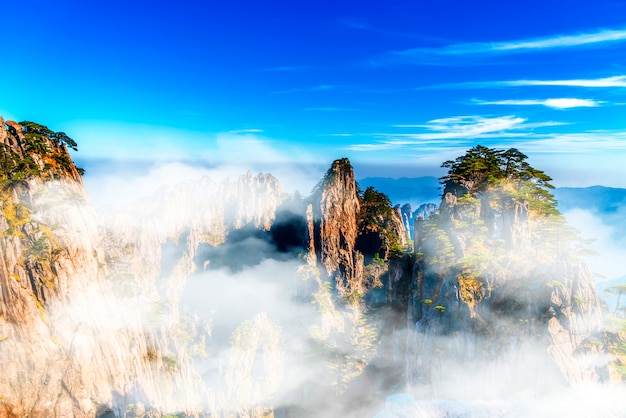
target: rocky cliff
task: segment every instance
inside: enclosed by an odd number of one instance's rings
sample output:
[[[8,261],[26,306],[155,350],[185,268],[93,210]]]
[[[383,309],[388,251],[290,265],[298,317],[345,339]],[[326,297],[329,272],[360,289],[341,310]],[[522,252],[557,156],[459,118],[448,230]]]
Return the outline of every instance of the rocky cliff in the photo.
[[[197,379],[191,375],[184,354],[173,360],[169,346],[167,324],[149,325],[147,317],[155,318],[157,299],[151,298],[149,288],[144,298],[120,298],[113,289],[108,266],[111,255],[98,230],[96,218],[82,184],[80,172],[72,162],[65,145],[76,145],[65,134],[53,132],[42,126],[28,122],[2,122],[0,128],[2,160],[0,235],[0,356],[3,367],[3,377],[0,381],[0,416],[98,416],[112,410],[118,416],[123,416],[129,404],[147,403],[147,412],[165,410],[192,410],[199,393]],[[186,388],[186,392],[176,399],[171,396],[177,386]]]
[[[407,243],[407,234],[398,211],[393,209],[387,196],[370,187],[360,194],[354,177],[354,173],[349,159],[335,160],[322,180],[316,187],[311,197],[311,217],[309,221],[308,247],[314,250],[329,276],[333,277],[340,287],[345,289],[349,292],[353,290],[364,293],[367,287],[364,283],[364,263],[370,263],[374,256],[386,260],[393,250],[405,250]]]
[[[529,389],[543,391],[559,385],[606,381],[608,376],[603,335],[602,316],[592,277],[584,263],[575,254],[575,243],[566,239],[566,229],[548,194],[539,191],[532,195],[537,183],[528,186],[505,179],[479,188],[457,176],[447,177],[438,216],[420,224],[416,234],[416,257],[413,294],[408,311],[409,318],[416,324],[415,340],[409,358],[409,379],[416,383],[430,382],[436,387],[446,387],[443,375],[435,368],[457,367],[460,360],[479,367],[483,371],[464,374],[468,381],[482,381],[484,371],[503,377],[493,386],[489,386],[489,396],[498,397]],[[523,369],[529,365],[541,371],[543,380]],[[481,179],[470,172],[462,174],[470,178]],[[522,194],[515,187],[521,184],[525,188]],[[501,370],[504,364],[508,371]]]
[[[518,152],[495,154],[508,164],[494,184],[487,175],[466,170],[463,158],[452,164],[437,215],[421,217],[433,207],[392,209],[388,196],[372,188],[360,191],[348,159],[336,160],[308,199],[288,198],[273,175],[248,173],[236,179],[216,182],[206,178],[160,189],[155,195],[126,208],[110,208],[98,216],[92,210],[80,176],[66,149],[77,146],[68,136],[29,122],[0,124],[0,359],[4,372],[0,384],[0,417],[33,416],[160,416],[166,412],[197,416],[201,413],[272,416],[273,402],[296,403],[281,410],[287,416],[331,416],[361,413],[370,398],[404,387],[418,388],[419,395],[453,399],[512,399],[570,384],[607,380],[602,318],[590,273],[574,252],[576,245],[556,211],[550,195],[542,192],[542,172],[528,170]],[[289,262],[261,272],[274,276],[296,266],[296,253],[308,251],[292,281],[269,282],[281,286],[274,304],[289,307],[281,330],[266,313],[258,314],[233,329],[223,326],[224,338],[211,344],[212,323],[182,303],[191,279],[212,280],[212,286],[198,286],[219,293],[228,287],[236,296],[227,315],[239,310],[243,288],[226,281],[240,271],[272,259]],[[280,385],[285,350],[292,355],[287,364],[299,371],[306,370],[307,377],[289,376],[297,387],[284,399],[270,399]],[[262,292],[268,283],[254,278],[253,299],[276,295]],[[414,251],[409,251],[406,221],[415,218]],[[538,177],[530,185],[519,179],[529,173]],[[221,379],[224,386],[215,390],[210,384]],[[508,169],[513,162],[522,176]],[[194,295],[203,303],[208,295]],[[333,405],[345,399],[346,407]]]
[[[357,279],[362,268],[362,264],[355,250],[356,241],[358,233],[357,220],[360,208],[360,204],[353,172],[350,162],[346,159],[335,161],[315,190],[312,197],[312,214],[315,221],[314,235],[311,239],[321,262],[325,267],[328,274],[336,274],[341,277],[347,282]]]

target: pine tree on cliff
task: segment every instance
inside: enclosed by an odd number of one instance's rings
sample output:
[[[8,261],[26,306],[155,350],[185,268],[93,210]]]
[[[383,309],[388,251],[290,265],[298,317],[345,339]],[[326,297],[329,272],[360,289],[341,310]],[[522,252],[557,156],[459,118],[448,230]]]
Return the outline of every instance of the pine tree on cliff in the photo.
[[[497,150],[479,145],[470,149],[463,155],[455,159],[444,162],[441,167],[448,169],[448,174],[440,179],[447,188],[451,183],[462,185],[470,195],[483,195],[496,190],[504,192],[515,200],[528,202],[531,210],[536,215],[549,215],[558,214],[555,197],[547,190],[555,188],[549,183],[552,179],[544,172],[533,167],[526,161],[528,157],[517,149]]]

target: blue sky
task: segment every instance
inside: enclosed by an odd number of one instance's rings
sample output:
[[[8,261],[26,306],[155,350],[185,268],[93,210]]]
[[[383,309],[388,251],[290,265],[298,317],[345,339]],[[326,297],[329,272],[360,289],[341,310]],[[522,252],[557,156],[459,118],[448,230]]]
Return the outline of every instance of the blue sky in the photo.
[[[626,144],[626,1],[573,2],[569,1],[379,1],[339,2],[247,1],[107,2],[22,0],[3,3],[4,64],[0,69],[0,114],[10,119],[32,120],[66,132],[80,144],[77,158],[89,173],[98,160],[184,160],[216,165],[233,159],[270,170],[278,164],[295,163],[326,168],[334,158],[349,156],[356,168],[358,177],[440,175],[439,165],[477,143],[498,148],[516,147],[530,156],[530,162],[554,177],[556,185],[581,186],[596,184],[626,187],[625,164]]]

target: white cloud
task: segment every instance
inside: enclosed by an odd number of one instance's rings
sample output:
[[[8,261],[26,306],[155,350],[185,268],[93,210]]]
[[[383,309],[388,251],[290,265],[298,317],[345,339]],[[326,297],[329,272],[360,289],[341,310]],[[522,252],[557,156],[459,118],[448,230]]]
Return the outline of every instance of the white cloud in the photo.
[[[380,144],[386,144],[390,147],[442,142],[451,143],[447,140],[460,139],[491,138],[505,136],[516,136],[515,130],[526,129],[530,127],[523,118],[510,115],[498,117],[468,116],[461,116],[446,118],[434,119],[422,125],[393,125],[397,128],[413,128],[425,130],[428,132],[410,133],[379,133],[370,135],[381,139]],[[382,147],[369,144],[359,144],[348,149],[357,150],[376,150]],[[552,126],[555,122],[547,122]]]
[[[215,134],[192,132],[144,126],[125,126],[108,129],[91,130],[75,136],[87,141],[79,141],[81,162],[86,170],[85,185],[96,206],[129,203],[139,198],[149,196],[162,185],[170,185],[206,176],[217,182],[225,178],[236,178],[247,171],[271,173],[280,181],[284,191],[291,192],[298,190],[306,194],[315,185],[323,173],[317,169],[315,157],[307,151],[290,144],[282,143],[260,136],[256,128]]]
[[[436,85],[426,86],[416,88],[416,90],[431,89],[476,89],[500,87],[516,87],[539,86],[585,87],[590,88],[603,88],[626,87],[626,75],[608,77],[593,79],[572,79],[550,80],[536,80],[528,79],[471,82],[449,83]]]
[[[499,42],[484,42],[464,43],[448,45],[440,48],[418,48],[398,51],[394,54],[407,56],[424,55],[463,55],[497,53],[495,54],[538,51],[552,49],[594,45],[621,42],[626,41],[626,30],[619,30],[602,30],[594,32],[571,35],[559,35],[548,37],[537,38]]]
[[[431,131],[436,131],[441,133],[442,137],[473,137],[484,133],[497,132],[518,128],[527,120],[523,118],[514,116],[506,116],[490,118],[479,116],[457,116],[459,117],[442,118],[429,121],[423,127]]]
[[[413,128],[422,130],[422,132],[412,133],[378,133],[370,135],[376,138],[378,142],[354,144],[343,148],[352,151],[377,151],[418,146],[423,153],[428,149],[437,152],[450,149],[450,147],[461,147],[475,139],[488,139],[505,137],[509,138],[525,134],[519,131],[544,126],[552,126],[558,122],[552,122],[528,124],[525,118],[509,115],[499,117],[463,116],[435,119],[421,125],[394,125],[395,128]]]
[[[614,226],[605,224],[600,216],[594,215],[591,211],[580,209],[572,209],[564,214],[569,224],[573,226],[579,230],[583,238],[593,240],[588,246],[592,250],[597,254],[594,256],[587,256],[585,260],[593,273],[598,275],[600,279],[604,278],[609,279],[613,279],[624,275],[623,259],[624,249],[623,243],[616,242],[614,238]]]
[[[499,117],[465,116],[435,119],[423,124],[392,126],[409,132],[372,133],[368,136],[375,139],[349,145],[343,149],[360,154],[357,158],[364,160],[380,160],[380,153],[389,153],[394,156],[395,163],[401,163],[421,161],[428,156],[434,162],[446,160],[462,154],[467,149],[478,144],[499,149],[518,148],[530,157],[536,167],[548,167],[549,174],[555,178],[555,183],[561,186],[588,186],[599,184],[616,187],[625,187],[623,173],[623,155],[626,155],[626,131],[590,131],[565,133],[550,131],[545,128],[568,125],[559,121],[532,122],[520,117],[510,115]]]
[[[626,152],[626,132],[616,131],[608,131],[606,132],[557,133],[529,135],[525,140],[520,143],[520,147],[539,153],[562,154],[591,154],[619,152]]]
[[[257,133],[262,133],[265,131],[261,129],[252,128],[250,129],[245,129],[233,130],[227,132],[229,133],[234,134],[238,134]]]
[[[580,79],[558,80],[519,80],[495,82],[492,84],[508,86],[560,86],[583,87],[597,88],[618,87],[626,87],[626,78],[625,74],[620,76],[616,76],[596,79]]]
[[[604,103],[589,99],[569,98],[549,98],[551,99],[535,100],[509,100],[487,101],[478,101],[475,103],[483,105],[505,105],[528,106],[539,105],[559,109],[565,109],[583,107],[597,107],[602,103]]]

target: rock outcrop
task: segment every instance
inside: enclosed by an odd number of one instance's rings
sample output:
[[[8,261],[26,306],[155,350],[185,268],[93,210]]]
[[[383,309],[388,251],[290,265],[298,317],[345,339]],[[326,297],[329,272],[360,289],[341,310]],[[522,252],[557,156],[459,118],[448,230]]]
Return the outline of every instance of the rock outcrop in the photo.
[[[206,178],[160,189],[155,195],[128,208],[114,208],[97,217],[91,207],[80,174],[66,150],[74,141],[37,124],[0,121],[0,362],[3,368],[0,384],[0,418],[22,416],[161,416],[165,411],[197,416],[199,408],[227,413],[226,397],[243,399],[249,394],[237,392],[234,371],[243,363],[247,380],[254,373],[256,351],[266,346],[268,364],[280,364],[280,330],[263,314],[239,327],[234,339],[242,350],[231,357],[228,393],[218,401],[194,368],[194,361],[206,354],[207,324],[183,309],[180,302],[190,274],[259,262],[277,252],[295,256],[295,248],[309,252],[299,271],[309,282],[295,284],[295,298],[307,306],[314,302],[322,321],[308,332],[291,323],[298,340],[317,341],[320,352],[310,356],[333,366],[325,387],[310,391],[306,383],[301,395],[333,393],[357,376],[371,389],[370,377],[383,373],[376,390],[400,389],[401,381],[427,388],[433,397],[470,400],[479,390],[483,399],[509,399],[561,385],[606,380],[608,375],[603,359],[602,318],[590,270],[568,250],[548,216],[536,216],[531,202],[507,191],[506,181],[477,193],[475,183],[448,179],[437,216],[433,205],[422,205],[413,213],[409,205],[393,209],[387,196],[371,188],[360,192],[349,160],[336,160],[308,200],[287,199],[273,175],[248,173],[236,179],[216,182]],[[245,411],[266,411],[260,391]],[[414,229],[414,252],[408,251],[410,229]],[[350,396],[359,401],[361,393],[355,385]],[[215,358],[201,364],[217,370]],[[260,378],[255,383],[256,392],[267,382]],[[248,333],[263,337],[247,339]]]
[[[348,159],[335,160],[332,165],[316,188],[312,197],[312,214],[314,221],[314,236],[309,238],[313,243],[319,258],[329,275],[335,275],[347,283],[357,280],[362,270],[362,260],[360,260],[355,248],[358,232],[357,222],[360,209],[360,203],[352,167]]]
[[[584,264],[569,251],[565,242],[553,242],[552,228],[560,222],[557,215],[534,216],[529,207],[529,202],[491,193],[475,196],[469,193],[470,188],[450,181],[445,188],[437,219],[418,224],[415,247],[418,255],[414,271],[414,297],[410,299],[408,315],[416,324],[416,338],[410,356],[409,377],[416,383],[429,382],[446,386],[436,370],[427,365],[435,363],[443,367],[452,367],[461,359],[498,375],[503,364],[521,374],[498,383],[503,389],[492,388],[494,397],[502,396],[507,390],[538,390],[536,378],[522,373],[525,361],[545,371],[543,390],[552,384],[572,384],[607,381],[608,374],[602,339],[602,318],[592,276]],[[481,374],[464,376],[469,380],[481,378]],[[531,358],[523,350],[534,353]]]
[[[0,122],[0,136],[4,161],[1,185],[0,248],[0,357],[3,369],[0,385],[0,417],[27,416],[57,416],[94,417],[113,410],[117,416],[124,416],[127,405],[143,402],[160,410],[192,410],[199,393],[198,381],[190,373],[184,353],[173,360],[169,356],[167,323],[151,327],[146,324],[144,309],[153,309],[155,300],[133,298],[121,299],[112,289],[104,246],[97,228],[96,218],[82,184],[81,178],[64,145],[56,141],[49,130],[36,131],[24,130],[20,124],[8,121],[9,130]],[[186,388],[183,397],[174,400],[170,395],[178,387]]]
[[[370,187],[359,196],[352,167],[348,159],[341,159],[334,162],[314,191],[311,200],[310,212],[313,223],[309,225],[308,246],[314,249],[320,262],[325,266],[327,274],[335,279],[338,286],[350,290],[357,290],[364,293],[363,274],[364,262],[371,262],[372,258],[388,259],[392,251],[406,251],[408,236],[399,212],[391,207],[391,203],[386,195]]]

